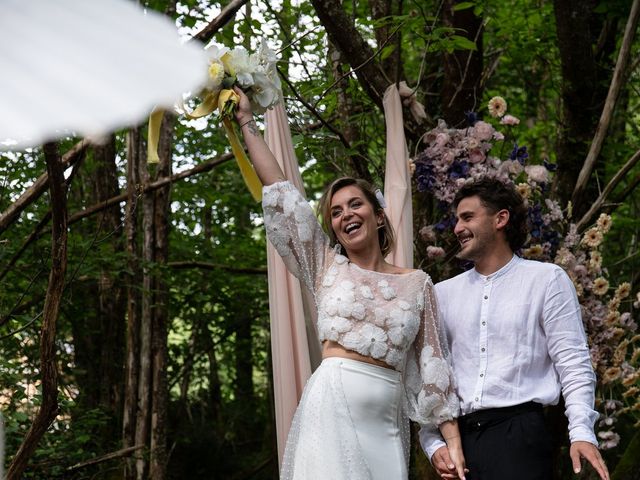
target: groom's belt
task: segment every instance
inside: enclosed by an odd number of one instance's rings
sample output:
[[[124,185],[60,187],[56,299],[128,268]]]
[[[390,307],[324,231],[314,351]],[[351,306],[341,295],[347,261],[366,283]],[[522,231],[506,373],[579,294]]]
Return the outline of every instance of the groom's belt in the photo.
[[[543,412],[543,406],[539,403],[531,401],[522,404],[506,407],[485,409],[476,411],[458,418],[458,422],[461,430],[480,430],[501,422],[519,414],[531,412]]]

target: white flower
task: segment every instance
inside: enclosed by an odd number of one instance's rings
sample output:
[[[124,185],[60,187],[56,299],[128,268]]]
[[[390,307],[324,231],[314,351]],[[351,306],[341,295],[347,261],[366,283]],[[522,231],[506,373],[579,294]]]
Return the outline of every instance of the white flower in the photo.
[[[362,355],[369,356],[376,358],[381,358],[387,353],[388,347],[386,343],[387,335],[382,329],[374,325],[365,323],[361,327],[359,331],[350,331],[342,338],[342,343],[345,348],[356,351]]]
[[[280,255],[280,256],[284,257],[290,254],[291,250],[289,246],[289,237],[287,234],[287,230],[289,222],[285,216],[279,213],[276,213],[271,217],[269,222],[265,217],[265,224],[269,239]]]
[[[348,258],[340,254],[337,254],[335,257],[335,262],[340,265],[341,265],[347,262]]]
[[[363,304],[359,303],[354,303],[352,306],[351,316],[356,319],[359,320],[363,320],[365,317],[365,308]]]
[[[369,286],[361,286],[360,288],[360,292],[363,298],[368,299],[374,299],[374,296]]]
[[[251,87],[254,83],[253,74],[257,70],[258,66],[256,62],[252,60],[247,51],[241,47],[236,47],[228,55],[223,58],[223,61],[228,70],[231,75],[236,77],[238,84],[243,88]]]
[[[321,338],[329,340],[337,341],[340,335],[345,333],[352,328],[352,322],[345,318],[341,317],[324,317],[318,319],[318,327]]]
[[[384,309],[380,308],[375,308],[374,313],[374,323],[380,327],[384,327],[388,316],[387,312]]]
[[[277,104],[280,100],[280,89],[265,73],[259,72],[255,72],[253,75],[253,83],[251,89],[252,94],[250,98],[255,111],[259,113],[263,113],[267,109]]]
[[[355,301],[355,296],[352,283],[348,281],[342,281],[340,285],[331,290],[325,297],[323,301],[324,306],[324,310],[327,314],[332,316],[339,315],[345,317],[351,316],[353,309],[353,305]]]
[[[322,286],[327,287],[328,287],[332,286],[335,281],[338,271],[337,267],[333,264],[327,271],[324,277],[322,282]]]
[[[390,300],[396,297],[396,293],[393,287],[389,286],[388,282],[386,280],[382,280],[378,282],[378,285],[382,294],[383,298],[386,300]]]
[[[433,410],[442,404],[442,397],[435,393],[428,394],[424,389],[419,393],[417,401],[418,403],[419,414],[423,417],[431,417]]]
[[[223,46],[221,47],[215,44],[211,43],[205,49],[208,59],[208,69],[209,77],[205,88],[212,90],[218,89],[222,83],[225,73],[223,62],[222,58],[229,52],[228,48]]]
[[[430,345],[426,345],[422,350],[420,357],[420,369],[423,382],[428,385],[434,385],[439,389],[443,391],[449,386],[450,382],[448,365],[444,359],[433,356],[433,350]]]
[[[400,300],[398,303],[398,307],[406,311],[406,310],[410,310],[411,306],[409,303],[403,300]]]
[[[384,359],[387,364],[393,367],[396,367],[400,365],[404,357],[403,353],[399,350],[394,348],[389,348],[389,349]]]
[[[415,321],[411,311],[395,309],[390,312],[389,320],[387,320],[388,332],[388,336],[392,343],[398,346],[406,346],[415,336],[419,327],[418,322]]]
[[[262,199],[263,207],[276,207],[278,204],[278,199],[280,198],[281,192],[276,188],[265,188],[263,191],[263,197]]]

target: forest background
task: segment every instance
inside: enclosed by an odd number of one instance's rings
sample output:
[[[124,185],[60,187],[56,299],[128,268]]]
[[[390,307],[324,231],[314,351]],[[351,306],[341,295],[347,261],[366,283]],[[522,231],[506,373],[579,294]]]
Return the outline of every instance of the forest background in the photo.
[[[100,146],[73,137],[25,151],[0,153],[0,404],[6,431],[7,478],[276,479],[278,470],[271,379],[266,252],[261,209],[244,187],[218,119],[191,121],[168,115],[162,124],[159,165],[147,165],[145,124],[117,131]],[[574,245],[574,278],[587,314],[602,308],[604,319],[585,321],[599,378],[597,407],[602,416],[596,428],[614,479],[640,479],[638,340],[638,258],[640,158],[640,45],[636,34],[640,5],[638,0],[514,0],[461,2],[452,0],[170,1],[144,1],[144,6],[171,16],[184,36],[255,51],[263,37],[278,51],[284,99],[308,197],[316,199],[327,181],[341,175],[356,175],[382,186],[385,164],[385,129],[381,98],[390,84],[406,81],[425,108],[424,118],[405,110],[405,129],[410,155],[415,158],[414,199],[415,264],[439,280],[458,272],[454,244],[446,235],[446,207],[428,186],[418,160],[435,136],[424,136],[442,120],[463,132],[473,112],[507,135],[490,153],[496,158],[526,161],[528,166],[544,165],[551,178],[537,182],[519,172],[520,188],[532,190],[531,210],[560,208],[562,213],[540,223],[560,241],[529,245],[529,255],[552,259],[569,234],[586,236]],[[555,436],[555,478],[572,478],[561,406],[547,412]],[[487,103],[494,96],[502,96],[520,125],[504,125],[488,114]],[[414,440],[411,479],[437,479]],[[587,229],[604,213],[612,215],[612,227]],[[464,178],[469,172],[446,170],[450,179]],[[604,240],[592,237],[609,229]],[[587,468],[580,478],[594,478]]]

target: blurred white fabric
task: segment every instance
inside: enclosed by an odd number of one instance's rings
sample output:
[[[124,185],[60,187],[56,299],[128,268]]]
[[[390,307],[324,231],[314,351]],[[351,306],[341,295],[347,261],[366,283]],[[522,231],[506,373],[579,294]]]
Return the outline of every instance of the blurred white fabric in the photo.
[[[194,41],[181,44],[176,27],[170,19],[154,11],[145,11],[131,0],[1,0],[0,5],[0,150],[17,149],[41,144],[48,140],[75,132],[83,136],[100,136],[121,127],[141,122],[156,105],[170,107],[185,91],[198,92],[207,78],[207,59],[201,44]]]

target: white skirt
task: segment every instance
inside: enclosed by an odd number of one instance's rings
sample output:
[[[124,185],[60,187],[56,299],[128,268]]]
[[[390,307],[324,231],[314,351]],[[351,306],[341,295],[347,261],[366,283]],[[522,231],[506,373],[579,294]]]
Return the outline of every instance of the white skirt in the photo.
[[[288,437],[281,472],[281,480],[402,480],[408,478],[408,424],[402,415],[402,381],[400,372],[355,360],[333,357],[324,360],[306,384],[301,400],[293,420]]]

